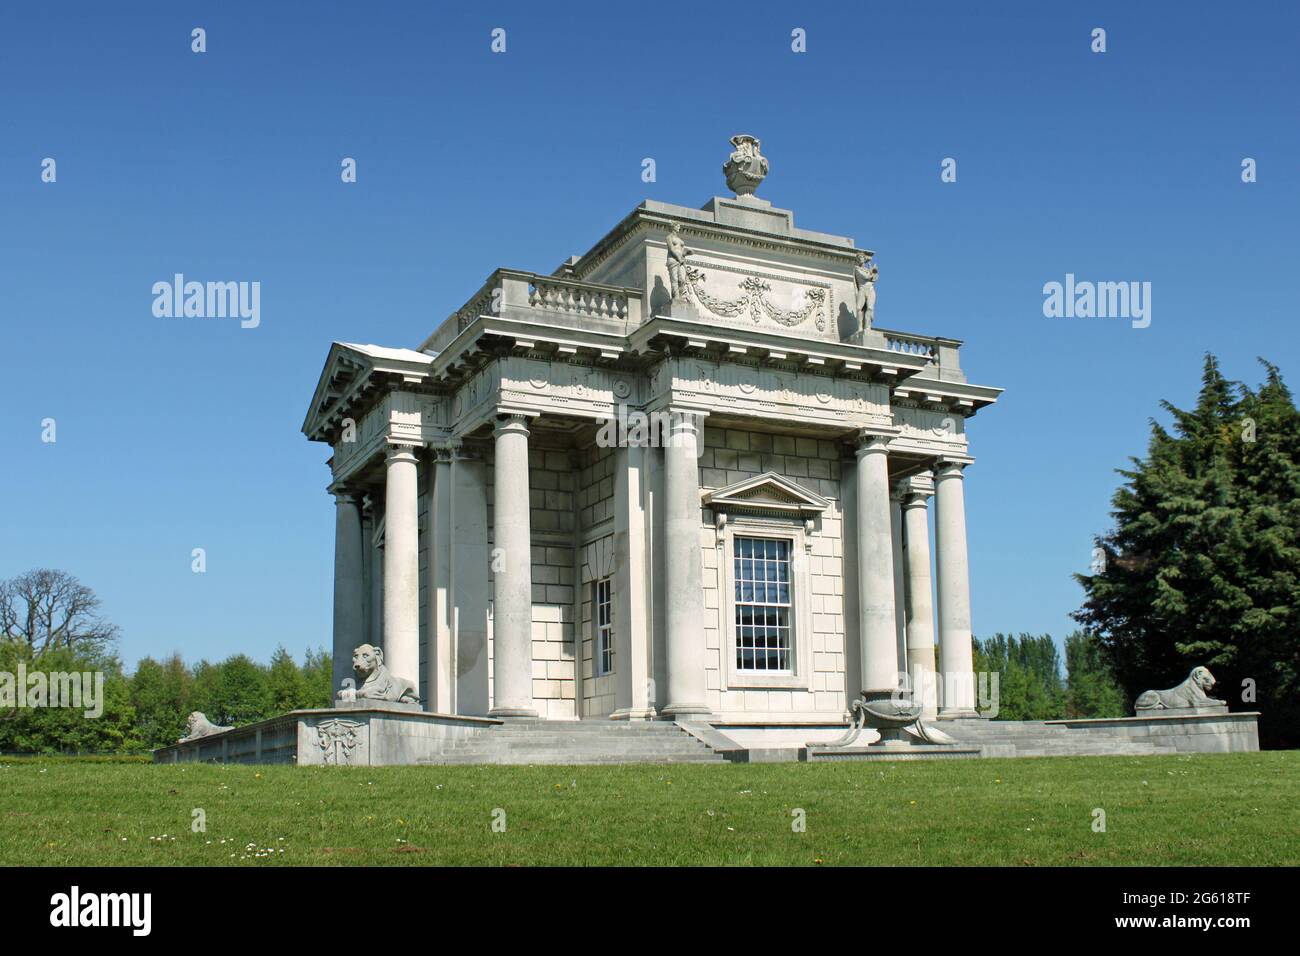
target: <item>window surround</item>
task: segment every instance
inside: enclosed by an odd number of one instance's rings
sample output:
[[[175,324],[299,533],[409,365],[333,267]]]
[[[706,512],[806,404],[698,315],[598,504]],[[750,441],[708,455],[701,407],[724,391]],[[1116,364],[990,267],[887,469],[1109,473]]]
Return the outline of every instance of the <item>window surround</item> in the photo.
[[[723,691],[741,689],[813,690],[813,669],[810,561],[811,540],[830,502],[784,476],[768,472],[705,494],[703,503],[713,511],[717,538],[719,579],[722,592],[719,604],[719,629],[722,651],[726,659],[719,673]],[[738,669],[736,665],[737,641],[735,618],[735,536],[783,539],[790,542],[792,657],[790,672],[773,673]]]
[[[812,689],[811,606],[812,595],[809,575],[806,532],[803,523],[744,516],[724,522],[719,539],[719,559],[723,590],[719,623],[723,637],[722,647],[726,660],[721,672],[725,690],[746,689]],[[736,537],[783,540],[790,544],[791,624],[791,669],[787,672],[770,672],[739,669],[736,662],[737,650],[735,583],[735,541]]]

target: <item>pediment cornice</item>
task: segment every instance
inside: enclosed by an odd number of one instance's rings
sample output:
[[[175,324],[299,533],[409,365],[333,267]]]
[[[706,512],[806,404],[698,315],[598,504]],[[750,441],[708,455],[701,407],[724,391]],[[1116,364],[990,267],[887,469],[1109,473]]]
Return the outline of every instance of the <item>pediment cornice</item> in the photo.
[[[829,506],[829,501],[790,479],[772,472],[762,474],[704,494],[703,503],[718,512],[783,516],[794,518],[809,519],[824,512]]]

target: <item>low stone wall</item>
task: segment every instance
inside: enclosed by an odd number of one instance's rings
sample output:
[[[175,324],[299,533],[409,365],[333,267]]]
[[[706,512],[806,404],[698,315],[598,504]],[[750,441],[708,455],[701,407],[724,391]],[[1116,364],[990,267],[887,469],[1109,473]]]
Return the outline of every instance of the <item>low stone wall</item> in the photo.
[[[1059,726],[1091,736],[1125,737],[1134,741],[1144,740],[1184,753],[1254,752],[1259,750],[1258,727],[1259,712],[1165,713],[1128,717],[1045,721],[1047,725]]]
[[[191,762],[362,766],[409,765],[438,754],[457,740],[501,722],[495,719],[437,714],[399,706],[351,706],[327,709],[297,710],[277,717],[153,751],[154,763],[182,763]]]
[[[1010,721],[967,719],[939,722],[939,728],[964,744],[980,746],[983,756],[994,757],[1154,755],[1159,754],[1249,752],[1258,750],[1258,712],[1229,713],[1226,709],[1212,712],[1168,711],[1129,717],[1040,721]]]

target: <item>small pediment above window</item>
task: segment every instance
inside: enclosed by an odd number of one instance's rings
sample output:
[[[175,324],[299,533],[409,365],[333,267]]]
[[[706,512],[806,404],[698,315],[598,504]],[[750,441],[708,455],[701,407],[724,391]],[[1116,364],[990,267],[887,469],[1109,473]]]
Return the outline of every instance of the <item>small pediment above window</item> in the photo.
[[[827,500],[789,479],[771,472],[707,493],[704,497],[704,504],[719,512],[740,514],[745,513],[808,519],[820,514],[830,506]]]

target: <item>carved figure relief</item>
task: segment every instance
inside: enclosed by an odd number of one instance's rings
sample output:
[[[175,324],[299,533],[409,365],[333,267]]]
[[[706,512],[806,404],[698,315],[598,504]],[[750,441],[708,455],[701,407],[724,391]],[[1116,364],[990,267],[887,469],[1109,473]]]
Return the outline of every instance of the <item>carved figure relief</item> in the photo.
[[[362,725],[356,721],[337,718],[333,718],[321,722],[316,727],[319,746],[322,752],[323,763],[327,765],[349,765],[353,763],[358,743],[358,732]]]
[[[666,241],[668,259],[667,264],[669,277],[671,300],[675,302],[689,302],[687,257],[691,254],[680,234],[680,225],[673,223]]]

